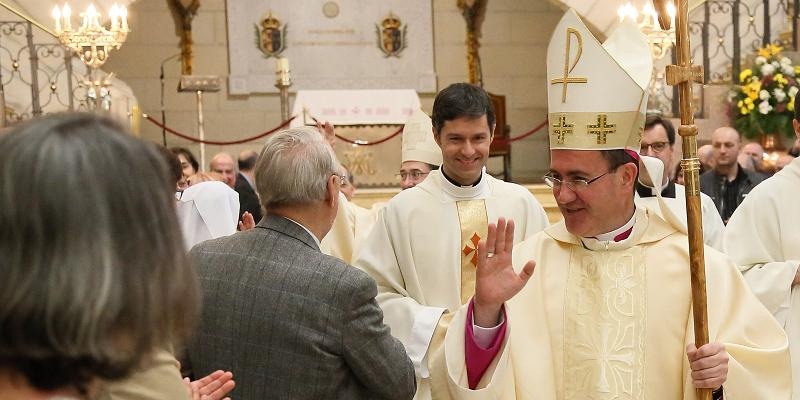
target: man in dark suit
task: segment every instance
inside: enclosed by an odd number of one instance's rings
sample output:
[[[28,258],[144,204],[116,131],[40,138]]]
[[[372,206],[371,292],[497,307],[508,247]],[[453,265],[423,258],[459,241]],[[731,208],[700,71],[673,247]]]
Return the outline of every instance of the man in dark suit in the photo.
[[[712,142],[714,158],[714,164],[713,168],[701,174],[699,179],[701,191],[709,196],[713,201],[718,210],[725,225],[735,210],[753,188],[767,177],[763,174],[743,168],[738,162],[738,158],[741,148],[741,134],[732,127],[721,127],[712,132]]]
[[[261,204],[255,189],[254,169],[258,155],[255,151],[249,150],[240,153],[238,159],[238,167],[239,171],[237,174],[234,186],[234,190],[239,194],[240,210],[240,220],[242,220],[242,214],[247,211],[252,215],[255,222],[260,221],[262,217]]]
[[[319,251],[319,242],[330,229],[337,212],[341,177],[332,151],[314,128],[297,128],[278,133],[267,142],[258,159],[255,171],[259,194],[269,213],[254,229],[199,244],[190,253],[200,276],[204,297],[202,319],[188,349],[188,358],[195,375],[203,376],[217,369],[231,371],[238,379],[231,397],[238,400],[287,399],[411,399],[415,391],[414,369],[401,343],[392,337],[375,300],[377,285],[367,274]]]

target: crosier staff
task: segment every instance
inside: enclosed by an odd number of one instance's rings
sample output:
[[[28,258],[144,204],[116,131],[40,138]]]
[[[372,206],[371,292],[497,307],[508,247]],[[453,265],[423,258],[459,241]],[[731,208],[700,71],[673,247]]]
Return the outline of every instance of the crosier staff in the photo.
[[[677,65],[666,66],[666,80],[668,85],[678,85],[681,122],[678,132],[682,138],[683,157],[681,164],[685,180],[687,219],[691,276],[692,301],[694,321],[695,343],[697,348],[709,342],[707,318],[707,305],[706,284],[699,177],[700,162],[697,156],[697,128],[694,124],[694,114],[692,108],[692,83],[703,83],[702,67],[691,65],[688,20],[688,0],[676,0],[676,40],[675,49],[677,57]],[[652,0],[658,14],[659,23],[662,29],[669,30],[672,21],[667,10],[669,0]],[[710,389],[698,389],[698,400],[710,400],[712,396]]]

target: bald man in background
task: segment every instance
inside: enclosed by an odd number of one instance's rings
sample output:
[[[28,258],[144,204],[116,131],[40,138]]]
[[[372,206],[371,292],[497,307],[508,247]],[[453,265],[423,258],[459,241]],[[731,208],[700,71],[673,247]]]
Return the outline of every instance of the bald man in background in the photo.
[[[228,153],[224,152],[219,152],[210,160],[209,166],[211,171],[222,175],[224,184],[225,183],[230,187],[234,189],[236,177],[236,165],[232,156]]]
[[[714,202],[725,224],[750,191],[764,179],[764,175],[742,168],[737,160],[741,147],[741,137],[738,131],[730,127],[720,127],[712,135],[712,142],[714,162],[712,169],[705,172],[700,176],[700,183],[702,192],[708,195]]]

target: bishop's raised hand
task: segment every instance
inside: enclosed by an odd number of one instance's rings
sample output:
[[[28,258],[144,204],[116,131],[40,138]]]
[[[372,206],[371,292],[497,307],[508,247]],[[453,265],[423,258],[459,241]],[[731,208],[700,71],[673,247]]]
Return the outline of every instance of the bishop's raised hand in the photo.
[[[534,271],[535,264],[532,260],[526,263],[522,270],[518,274],[514,269],[512,263],[512,252],[514,240],[514,222],[500,217],[496,224],[489,224],[487,237],[485,241],[480,241],[477,248],[478,256],[473,315],[476,325],[484,327],[491,327],[497,325],[500,315],[500,310],[503,304],[519,292],[527,283]]]

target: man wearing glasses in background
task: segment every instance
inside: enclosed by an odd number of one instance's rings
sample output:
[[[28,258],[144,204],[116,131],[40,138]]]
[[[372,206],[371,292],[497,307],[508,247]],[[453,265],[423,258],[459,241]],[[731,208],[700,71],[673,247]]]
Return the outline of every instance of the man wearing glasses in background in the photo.
[[[686,224],[686,217],[685,186],[673,182],[669,174],[674,171],[673,164],[674,147],[676,139],[674,126],[671,122],[659,116],[651,115],[646,118],[644,130],[641,140],[640,155],[655,157],[664,163],[664,174],[660,189],[661,195],[675,216],[681,219],[684,225]],[[701,192],[701,205],[703,225],[704,243],[716,249],[722,251],[723,232],[725,227],[712,199],[705,194]],[[645,185],[639,180],[636,185],[637,202],[645,206],[649,202],[656,202],[655,195],[656,189]]]
[[[401,166],[400,172],[396,176],[400,182],[401,190],[405,190],[413,187],[424,180],[427,175],[433,170],[437,170],[440,166],[418,161],[404,161]]]
[[[441,152],[432,135],[432,125],[430,117],[421,110],[416,110],[410,117],[403,128],[402,141],[402,158],[400,170],[396,176],[400,182],[401,191],[412,188],[424,180],[432,170],[438,170],[442,162]]]

